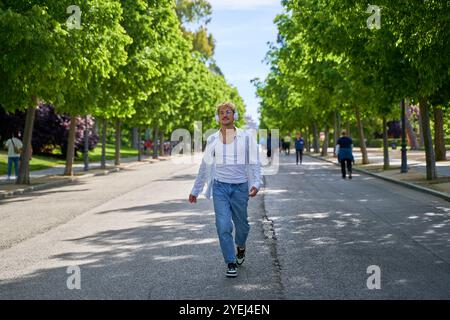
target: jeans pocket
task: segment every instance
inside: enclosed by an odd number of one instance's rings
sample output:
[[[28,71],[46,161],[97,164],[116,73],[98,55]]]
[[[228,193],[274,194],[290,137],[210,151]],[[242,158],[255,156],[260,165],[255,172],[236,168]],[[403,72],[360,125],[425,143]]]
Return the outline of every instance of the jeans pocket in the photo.
[[[213,194],[218,194],[216,193],[220,192],[222,193],[223,188],[222,184],[218,181],[217,180],[213,180],[212,189]]]
[[[247,195],[249,191],[248,187],[248,183],[242,183],[239,187],[239,191],[243,193],[247,193]]]

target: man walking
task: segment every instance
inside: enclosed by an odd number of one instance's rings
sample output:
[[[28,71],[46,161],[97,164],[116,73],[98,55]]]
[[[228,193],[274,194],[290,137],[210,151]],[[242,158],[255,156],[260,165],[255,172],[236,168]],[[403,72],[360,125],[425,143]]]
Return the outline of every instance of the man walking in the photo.
[[[271,163],[272,155],[272,142],[271,133],[269,130],[266,144],[267,146],[267,154],[268,162]]]
[[[247,211],[249,197],[255,197],[261,186],[261,170],[256,140],[247,133],[234,125],[234,121],[238,119],[237,111],[233,103],[227,102],[220,104],[217,108],[216,120],[221,126],[220,130],[208,138],[201,166],[189,198],[189,203],[195,203],[206,182],[207,183],[206,198],[210,198],[212,193],[214,206],[216,227],[224,260],[227,266],[226,277],[237,277],[237,266],[244,262],[246,249],[246,243],[250,228]],[[235,229],[235,237],[233,242],[233,222]]]
[[[11,137],[11,138],[6,141],[4,145],[8,152],[7,180],[11,179],[12,170],[12,166],[14,165],[15,173],[15,177],[17,180],[19,173],[19,164],[20,156],[23,145],[20,139],[16,138],[18,137],[18,132],[14,132]]]
[[[303,151],[304,147],[304,141],[300,133],[297,133],[295,141],[296,157],[296,164],[298,165],[300,160],[300,164],[302,164]]]
[[[346,167],[347,167],[349,179],[352,179],[352,162],[354,162],[354,159],[352,151],[353,147],[353,142],[351,138],[347,136],[346,130],[342,130],[342,136],[338,140],[336,144],[336,152],[338,156],[338,160],[341,165],[342,178],[346,180]]]

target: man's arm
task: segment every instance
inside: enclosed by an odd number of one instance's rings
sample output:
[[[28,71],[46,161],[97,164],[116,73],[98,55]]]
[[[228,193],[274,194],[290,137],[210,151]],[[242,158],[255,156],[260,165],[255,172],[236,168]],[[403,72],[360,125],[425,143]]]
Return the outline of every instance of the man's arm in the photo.
[[[199,169],[198,174],[195,181],[189,197],[191,203],[197,201],[195,201],[198,196],[203,189],[206,182],[207,175],[206,164],[206,163],[203,159]],[[195,197],[194,201],[191,201],[191,196]]]
[[[261,186],[261,168],[260,164],[253,164],[255,165],[250,165],[252,174],[253,174],[254,178],[254,182],[250,190],[249,195],[251,197],[255,197],[258,192]]]
[[[210,152],[210,148],[212,140],[213,139],[208,139],[208,140],[202,160],[194,185],[189,196],[189,202],[191,203],[195,203],[198,196],[201,192],[203,189],[207,179],[207,173],[208,167],[207,165],[214,159],[211,159],[209,154]],[[210,157],[208,159],[208,163],[207,163],[206,158],[206,157]]]

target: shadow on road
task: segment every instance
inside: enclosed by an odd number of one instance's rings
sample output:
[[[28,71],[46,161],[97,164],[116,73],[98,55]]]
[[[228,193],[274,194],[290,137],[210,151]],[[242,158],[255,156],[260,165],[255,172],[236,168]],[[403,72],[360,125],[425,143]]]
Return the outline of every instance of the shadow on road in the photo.
[[[336,299],[449,298],[450,276],[447,271],[450,264],[450,207],[442,200],[362,175],[355,175],[353,180],[343,180],[340,176],[340,170],[337,166],[307,160],[303,165],[297,167],[290,157],[282,161],[292,161],[284,164],[276,177],[267,177],[265,208],[268,216],[273,220],[277,239],[286,297],[293,299]],[[382,273],[382,290],[367,290],[367,268],[372,265],[380,266]]]
[[[110,229],[75,238],[71,237],[64,238],[63,245],[70,249],[51,256],[49,260],[54,267],[42,268],[16,280],[0,282],[0,299],[6,299],[177,299],[238,299],[276,298],[271,281],[270,263],[257,263],[269,254],[264,243],[255,244],[248,258],[248,264],[241,267],[238,279],[225,279],[225,267],[217,239],[211,202],[200,198],[196,206],[188,204],[186,198],[152,204],[97,213],[102,215],[109,214],[125,220],[131,215],[137,215],[139,222],[137,226],[118,229]],[[79,265],[81,273],[81,290],[69,290],[66,284],[68,277],[67,266]],[[259,230],[254,230],[255,236]]]

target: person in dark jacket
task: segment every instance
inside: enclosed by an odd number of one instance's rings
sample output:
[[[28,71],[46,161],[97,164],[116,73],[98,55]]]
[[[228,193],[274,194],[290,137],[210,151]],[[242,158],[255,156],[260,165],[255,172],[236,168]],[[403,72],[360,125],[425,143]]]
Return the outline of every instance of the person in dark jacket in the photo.
[[[296,157],[296,162],[297,166],[299,163],[299,161],[301,165],[302,163],[303,152],[304,146],[304,139],[302,138],[300,133],[297,133],[295,141]]]
[[[338,156],[338,160],[341,165],[342,178],[346,180],[346,168],[347,168],[349,179],[352,179],[352,163],[354,163],[354,159],[352,150],[353,148],[353,142],[351,138],[347,136],[347,132],[342,130],[342,136],[338,140],[336,144],[336,152]]]
[[[272,140],[271,133],[269,130],[267,140],[267,156],[269,163],[271,162],[272,150]]]

